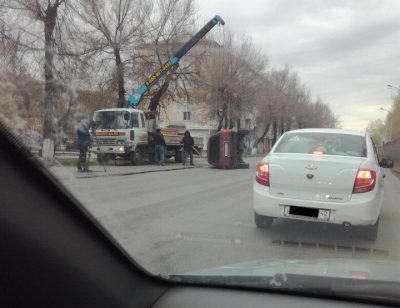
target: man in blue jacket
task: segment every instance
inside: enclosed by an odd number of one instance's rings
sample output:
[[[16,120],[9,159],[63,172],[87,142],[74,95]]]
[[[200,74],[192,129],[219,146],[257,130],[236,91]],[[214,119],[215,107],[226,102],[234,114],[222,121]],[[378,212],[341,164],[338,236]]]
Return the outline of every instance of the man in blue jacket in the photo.
[[[78,125],[77,132],[77,144],[79,151],[79,157],[77,165],[78,171],[79,172],[87,172],[89,171],[88,167],[88,163],[86,158],[89,146],[90,146],[90,138],[91,138],[89,130],[89,125],[87,120],[82,119]]]
[[[157,128],[156,131],[156,133],[153,138],[153,142],[155,147],[155,162],[157,165],[164,166],[165,156],[165,151],[166,145],[165,140],[161,132],[161,129]]]

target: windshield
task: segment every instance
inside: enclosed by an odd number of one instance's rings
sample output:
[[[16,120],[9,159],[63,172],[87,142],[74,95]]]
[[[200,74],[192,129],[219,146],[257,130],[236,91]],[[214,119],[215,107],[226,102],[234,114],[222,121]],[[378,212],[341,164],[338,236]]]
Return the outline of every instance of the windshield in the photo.
[[[309,154],[318,153],[330,155],[351,156],[366,157],[366,144],[365,137],[361,136],[329,133],[291,133],[285,135],[276,146],[274,153],[296,153]]]
[[[187,275],[197,282],[218,280],[225,285],[238,277],[240,284],[252,286],[251,277],[272,277],[278,273],[298,275],[294,290],[320,280],[314,277],[336,278],[335,286],[342,285],[341,277],[357,284],[360,280],[400,283],[400,74],[397,65],[400,49],[400,1],[340,1],[216,0],[210,1],[188,0],[142,1],[120,0],[95,1],[79,0],[8,0],[0,2],[0,122],[21,139],[37,163],[48,169],[129,256],[151,274],[178,280]]]
[[[127,112],[107,111],[104,111],[100,112],[96,112],[94,115],[94,120],[97,128],[100,129],[124,129],[129,127],[129,124],[130,114]],[[136,117],[137,119],[137,114]]]

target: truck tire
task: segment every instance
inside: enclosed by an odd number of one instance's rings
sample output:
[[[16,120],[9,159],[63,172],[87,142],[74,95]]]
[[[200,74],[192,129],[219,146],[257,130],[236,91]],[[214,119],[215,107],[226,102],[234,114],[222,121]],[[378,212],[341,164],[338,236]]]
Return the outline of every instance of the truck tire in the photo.
[[[140,163],[142,159],[142,153],[140,149],[136,149],[136,150],[130,153],[129,156],[129,160],[131,164],[132,165],[136,165],[140,164]]]
[[[183,162],[182,151],[178,151],[178,149],[175,153],[174,159],[175,157],[175,163],[181,163]]]

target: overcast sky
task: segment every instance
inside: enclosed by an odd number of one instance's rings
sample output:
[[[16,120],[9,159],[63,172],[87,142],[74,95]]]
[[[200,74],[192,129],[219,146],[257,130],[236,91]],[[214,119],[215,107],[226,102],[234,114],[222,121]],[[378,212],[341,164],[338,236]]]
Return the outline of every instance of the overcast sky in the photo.
[[[386,114],[380,107],[390,108],[392,98],[395,92],[387,89],[387,84],[400,85],[400,1],[378,0],[341,1],[259,0],[199,0],[197,5],[201,16],[207,20],[217,14],[225,20],[227,26],[239,33],[245,33],[253,37],[256,44],[261,47],[270,60],[270,67],[280,67],[288,63],[293,70],[298,72],[302,81],[311,91],[314,98],[320,97],[331,106],[335,114],[339,116],[343,128],[364,130],[370,120],[379,118],[384,119]]]

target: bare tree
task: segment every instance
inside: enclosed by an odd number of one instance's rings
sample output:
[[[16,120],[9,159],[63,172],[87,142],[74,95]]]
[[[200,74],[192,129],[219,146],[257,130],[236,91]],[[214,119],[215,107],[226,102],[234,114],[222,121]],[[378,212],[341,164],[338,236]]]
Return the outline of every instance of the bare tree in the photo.
[[[262,78],[264,82],[259,92],[259,96],[256,100],[257,124],[257,132],[258,136],[252,148],[257,149],[259,144],[263,141],[268,133],[272,134],[272,146],[277,140],[277,138],[285,132],[294,128],[317,127],[335,127],[338,121],[328,105],[324,103],[319,98],[313,103],[309,91],[301,84],[297,73],[293,72],[287,66],[282,69],[273,69],[264,76]]]
[[[239,38],[227,30],[223,35],[219,43],[218,47],[211,49],[201,68],[200,78],[198,80],[199,89],[198,99],[206,104],[209,110],[211,116],[218,116],[218,126],[217,130],[224,128],[232,128],[237,119],[240,119],[243,113],[252,111],[259,90],[261,73],[265,70],[267,63],[267,58],[254,45],[250,37],[243,37]]]
[[[390,111],[385,119],[385,124],[388,137],[389,136],[391,136],[391,141],[400,138],[400,92],[398,92],[396,96],[393,98],[393,102],[389,111]]]
[[[16,35],[15,40],[3,40],[0,44],[1,49],[0,53],[0,57],[2,61],[2,71],[7,77],[14,85],[21,97],[23,102],[23,106],[19,106],[22,110],[22,114],[29,116],[32,110],[32,102],[31,95],[28,90],[29,90],[29,84],[31,80],[31,77],[27,68],[28,66],[25,60],[25,55],[28,49],[20,45],[20,38],[21,34],[20,32]]]
[[[384,123],[381,119],[377,119],[369,122],[368,127],[367,125],[366,130],[370,135],[376,145],[379,146],[383,144],[385,135],[386,128]]]
[[[274,137],[274,141],[277,137],[278,118],[282,118],[283,110],[287,108],[288,101],[284,98],[289,86],[290,73],[288,67],[284,69],[280,70],[273,69],[264,76],[262,76],[263,83],[258,93],[258,99],[256,100],[257,122],[258,137],[253,146],[254,148],[258,148],[258,146],[264,139],[268,132],[272,129]]]
[[[83,39],[94,48],[103,53],[105,57],[103,57],[96,63],[105,65],[106,71],[111,67],[108,65],[111,59],[114,63],[114,74],[112,77],[112,82],[115,86],[117,94],[117,107],[123,107],[125,104],[125,79],[126,73],[125,66],[130,57],[140,40],[144,30],[143,24],[149,18],[153,5],[152,1],[140,0],[81,0],[76,8],[76,12],[84,23],[89,29],[81,33]]]
[[[135,56],[135,60],[134,79],[138,80],[137,86],[171,57],[194,33],[193,29],[195,25],[195,13],[194,0],[157,0],[154,9],[152,16],[146,21],[147,34],[143,37],[143,42]],[[194,76],[198,74],[195,65],[203,53],[198,45],[192,49],[165,77],[148,92],[145,98],[151,98],[148,102],[148,110],[154,115],[160,105],[161,99],[165,94],[170,100],[178,101],[186,97],[186,101],[190,100],[190,93],[189,89],[193,83]]]
[[[60,17],[60,12],[65,0],[11,0],[1,4],[1,9],[13,12],[14,20],[9,20],[4,23],[1,32],[2,39],[14,42],[31,50],[44,54],[43,72],[44,77],[43,128],[43,136],[45,140],[44,144],[48,144],[48,156],[51,157],[54,152],[54,141],[56,137],[55,112],[56,88],[56,82],[54,74],[54,58],[56,51],[55,34],[59,29],[57,23]],[[16,38],[15,33],[23,33],[23,35]]]

